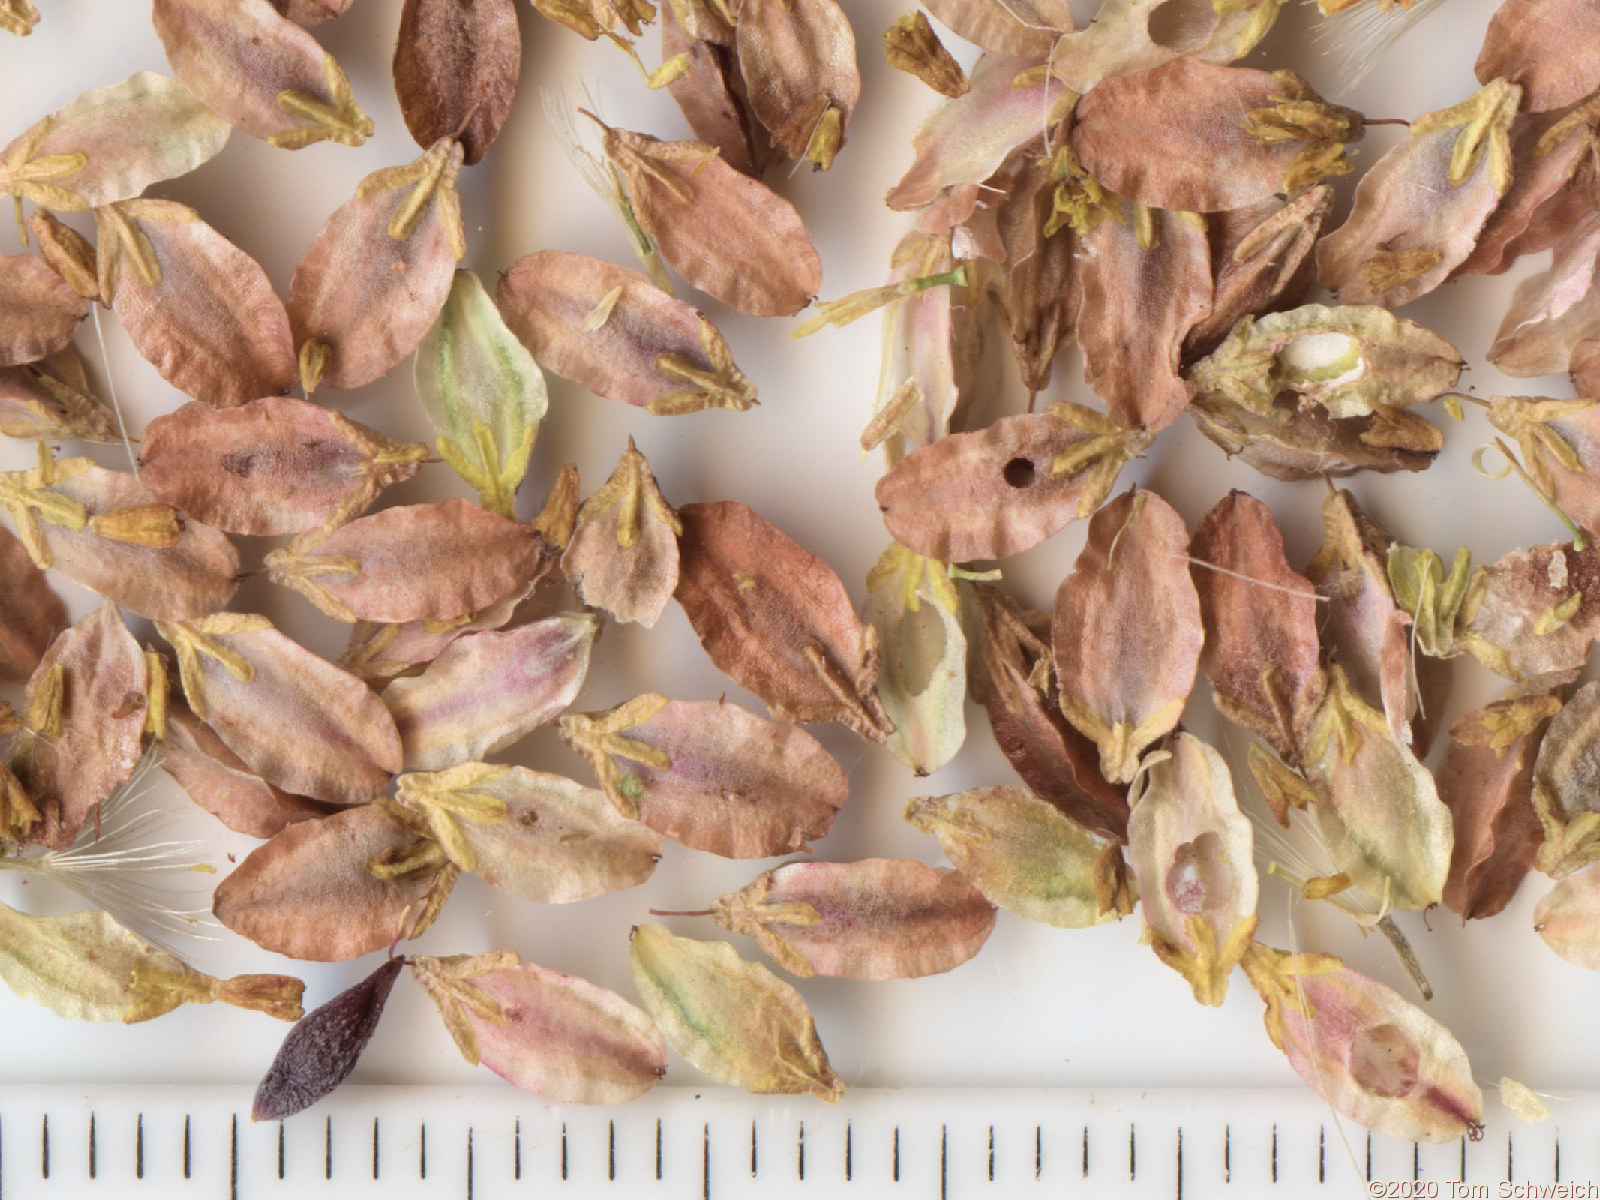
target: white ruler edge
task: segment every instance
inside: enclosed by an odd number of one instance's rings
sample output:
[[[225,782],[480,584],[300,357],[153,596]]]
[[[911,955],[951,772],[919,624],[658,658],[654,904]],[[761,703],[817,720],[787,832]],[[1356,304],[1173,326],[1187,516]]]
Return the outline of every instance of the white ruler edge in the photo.
[[[1600,1092],[1569,1096],[1552,1105],[1555,1117],[1537,1126],[1522,1125],[1493,1102],[1483,1139],[1424,1146],[1365,1134],[1304,1089],[857,1089],[834,1108],[805,1098],[755,1097],[729,1089],[660,1088],[633,1104],[598,1109],[546,1104],[506,1087],[350,1087],[284,1124],[249,1122],[249,1089],[236,1086],[0,1086],[0,1200],[34,1197],[201,1196],[243,1200],[297,1194],[404,1197],[705,1197],[831,1195],[942,1198],[1031,1196],[1162,1197],[1350,1196],[1371,1194],[1368,1180],[1396,1182],[1395,1196],[1489,1197],[1590,1194],[1538,1189],[1600,1181]],[[1536,1189],[1507,1193],[1500,1185],[1509,1181]]]

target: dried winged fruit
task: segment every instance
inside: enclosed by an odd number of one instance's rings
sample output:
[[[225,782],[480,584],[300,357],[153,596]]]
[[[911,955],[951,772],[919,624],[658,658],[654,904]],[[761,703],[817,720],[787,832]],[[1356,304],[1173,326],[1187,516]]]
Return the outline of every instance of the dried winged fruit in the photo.
[[[1426,470],[1444,446],[1443,434],[1433,425],[1405,410],[1376,403],[1370,416],[1333,420],[1321,408],[1302,409],[1291,396],[1285,396],[1264,413],[1215,394],[1197,396],[1187,410],[1203,434],[1231,455],[1238,455],[1258,471],[1278,479],[1294,480],[1346,475],[1365,470],[1384,472]]]
[[[1600,529],[1600,402],[1592,399],[1559,399],[1495,396],[1487,414],[1491,424],[1517,441],[1527,476],[1538,495],[1590,533]]]
[[[689,413],[715,406],[741,412],[755,403],[756,389],[736,367],[725,339],[702,313],[662,291],[641,274],[590,257],[563,251],[541,251],[518,260],[500,279],[496,297],[509,326],[545,368],[581,384],[597,395],[642,407],[658,415]]]
[[[458,639],[417,677],[397,679],[384,690],[382,698],[394,718],[405,752],[405,764],[408,770],[439,770],[458,762],[483,758],[521,739],[537,727],[551,721],[569,706],[581,688],[588,670],[590,651],[600,623],[592,613],[575,613],[539,621],[504,632],[479,632]]]
[[[1600,683],[1590,683],[1576,691],[1552,721],[1537,752],[1531,801],[1545,833],[1534,864],[1542,871],[1560,879],[1600,858]]]
[[[716,922],[732,932],[749,935],[784,969],[800,977],[819,975],[871,980],[919,977],[949,971],[975,955],[987,939],[995,923],[996,908],[959,873],[906,859],[870,859],[852,863],[794,862],[766,871],[741,890],[719,897],[712,906]]]
[[[469,762],[435,774],[407,774],[400,777],[396,801],[384,803],[390,813],[435,840],[456,865],[517,896],[540,903],[569,903],[636,886],[650,877],[661,854],[660,840],[647,828],[618,814],[603,793],[558,776],[516,767]]]
[[[146,425],[139,447],[139,478],[154,495],[200,521],[234,534],[265,535],[306,532],[320,526],[335,527],[367,510],[383,489],[414,476],[428,450],[419,443],[401,444],[319,405],[289,397],[270,397],[221,411],[199,402],[191,403]]]
[[[1227,63],[1248,53],[1273,25],[1281,5],[1274,0],[1250,0],[1218,6],[1210,0],[1107,0],[1086,28],[1064,34],[1050,51],[1050,67],[1055,76],[1077,92],[1087,93],[1109,77],[1150,69],[1184,54],[1207,63]]]
[[[1500,700],[1460,719],[1450,730],[1452,739],[1436,778],[1440,799],[1450,808],[1455,834],[1451,863],[1442,898],[1446,906],[1466,920],[1491,916],[1505,908],[1532,864],[1544,834],[1531,800],[1535,762],[1548,721],[1561,709],[1560,697],[1547,692],[1519,695],[1515,689]]]
[[[302,981],[281,975],[246,975],[224,980],[200,973],[166,950],[152,946],[122,927],[104,910],[89,910],[57,916],[32,916],[0,904],[0,977],[13,992],[67,1019],[135,1023],[161,1016],[185,1003],[208,1003],[217,1001],[292,1021],[301,1016]]]
[[[903,459],[877,483],[875,495],[894,540],[915,552],[946,563],[1006,557],[1036,545],[1076,519],[1091,515],[1110,491],[1123,464],[1146,448],[1154,438],[1150,433],[1122,429],[1091,409],[1060,401],[1043,413],[1001,418],[984,431],[948,435]]]
[[[1298,302],[1313,283],[1314,261],[1310,256],[1334,197],[1330,185],[1318,184],[1285,201],[1274,197],[1239,210],[1209,215],[1207,225],[1214,285],[1211,312],[1188,332],[1183,353],[1186,362],[1215,348],[1244,316],[1280,309]]]
[[[66,347],[89,312],[84,299],[56,274],[40,257],[28,253],[11,256],[0,256],[0,367],[11,367],[35,362]]]
[[[1536,905],[1534,911],[1534,930],[1551,950],[1567,961],[1589,970],[1600,970],[1600,939],[1596,936],[1600,927],[1600,869],[1591,867],[1561,879]]]
[[[1456,617],[1455,640],[1492,671],[1515,681],[1568,672],[1583,665],[1600,630],[1600,545],[1578,551],[1569,543],[1540,546],[1514,552],[1473,572]]]
[[[48,566],[132,612],[158,620],[184,620],[225,608],[238,586],[239,559],[233,546],[222,532],[182,518],[172,507],[162,504],[131,474],[103,470],[84,457],[53,462],[45,450],[39,468],[0,474],[0,511],[10,517],[37,565]]]
[[[343,389],[361,386],[376,379],[414,350],[434,323],[448,297],[457,262],[466,250],[456,183],[464,154],[458,142],[443,138],[410,165],[375,171],[358,185],[356,196],[333,214],[298,264],[291,285],[288,309],[298,349],[301,378],[308,392],[320,384]]]
[[[233,127],[194,96],[180,80],[141,71],[123,82],[86,92],[24,132],[0,152],[0,197],[9,196],[59,211],[79,211],[136,197],[152,184],[188,173],[220,152]]]
[[[1600,215],[1590,211],[1566,230],[1556,245],[1549,268],[1520,282],[1485,357],[1507,375],[1526,376],[1561,372],[1573,365],[1579,343],[1600,335],[1600,291],[1594,284],[1600,269]]]
[[[682,532],[681,523],[658,489],[645,457],[636,450],[630,437],[628,449],[607,482],[584,502],[562,560],[562,569],[587,605],[604,609],[619,620],[653,627],[673,595],[678,579],[678,537]]]
[[[855,39],[849,20],[834,0],[741,0],[735,31],[739,66],[751,111],[769,132],[775,146],[791,159],[811,161],[819,169],[830,168],[835,153],[844,143],[847,125],[862,88],[856,61]]]
[[[1075,255],[1077,244],[1069,231],[1058,228],[1053,204],[1058,194],[1052,162],[1030,146],[1017,150],[1002,173],[993,177],[984,187],[1006,187],[1004,198],[975,213],[962,232],[979,244],[979,224],[992,215],[997,244],[983,252],[1004,262],[989,285],[989,294],[1009,332],[1024,384],[1031,393],[1043,390],[1049,383],[1055,356],[1062,343],[1073,338],[1083,301],[1083,277],[1092,266]],[[960,296],[950,296],[945,303],[961,305]],[[919,444],[926,445],[931,439],[925,436]],[[948,419],[939,433],[948,431]]]
[[[485,510],[465,500],[456,498],[431,503],[391,508],[351,522],[330,533],[313,532],[266,556],[266,566],[273,581],[300,593],[334,619],[352,623],[358,619],[395,623],[416,620],[449,621],[488,607],[535,577],[545,543],[534,527]]]
[[[1449,870],[1453,841],[1451,814],[1439,799],[1433,775],[1391,730],[1384,714],[1366,704],[1352,691],[1340,667],[1329,668],[1327,693],[1315,717],[1303,755],[1308,777],[1318,786],[1314,812],[1335,868],[1384,909],[1421,910],[1439,902]]]
[[[687,505],[678,512],[683,525],[676,597],[715,665],[765,701],[776,718],[807,722],[840,721],[868,740],[884,742],[894,728],[876,695],[879,649],[875,630],[861,622],[836,572],[749,508],[734,501]]]
[[[95,209],[101,301],[112,307],[139,352],[174,386],[197,399],[223,409],[290,390],[298,380],[288,316],[261,267],[186,206],[163,200],[137,199]]]
[[[1374,306],[1329,307],[1313,304],[1256,318],[1246,316],[1214,351],[1192,367],[1189,376],[1202,398],[1227,401],[1267,415],[1280,397],[1291,392],[1303,410],[1317,405],[1333,419],[1369,416],[1382,407],[1394,410],[1430,400],[1457,383],[1462,367],[1461,355],[1453,345],[1423,327]]]
[[[168,713],[166,737],[162,742],[157,764],[182,787],[191,799],[230,829],[259,839],[271,838],[294,822],[327,816],[331,810],[326,805],[284,792],[261,779],[203,722],[180,702]]]
[[[817,740],[797,725],[764,720],[725,701],[683,702],[648,693],[605,712],[564,717],[561,722],[562,738],[589,761],[616,810],[691,848],[732,858],[766,857],[809,850],[808,840],[825,836],[848,795],[848,777]]]
[[[1344,966],[1339,959],[1323,954],[1290,955],[1256,943],[1244,957],[1246,976],[1268,1007],[1264,1019],[1268,1035],[1305,1082],[1341,1112],[1369,1130],[1408,1141],[1451,1142],[1463,1136],[1482,1136],[1482,1095],[1461,1045],[1447,1029],[1389,988]]]
[[[530,964],[518,964],[515,953],[499,952],[472,957],[416,958],[410,964],[414,975],[435,1002],[450,1034],[469,1063],[484,1065],[514,1085],[558,1103],[613,1104],[632,1099],[653,1087],[666,1072],[666,1045],[648,1015],[616,994],[579,978]]]
[[[1472,254],[1456,268],[1455,277],[1483,273],[1497,274],[1507,270],[1518,257],[1550,248],[1593,207],[1585,193],[1596,148],[1595,113],[1587,102],[1570,111],[1535,114],[1524,111],[1514,120],[1510,133],[1513,162],[1512,185],[1482,228]]]
[[[895,21],[886,31],[884,37],[884,53],[891,66],[914,75],[935,91],[949,98],[965,95],[971,88],[960,65],[939,40],[925,14],[918,10]]]
[[[661,56],[664,63],[676,58],[686,64],[684,73],[667,85],[696,139],[718,147],[721,157],[738,171],[758,178],[772,154],[767,134],[749,110],[734,50],[735,36],[731,25],[702,0],[689,0],[681,6],[686,19],[680,21],[679,6],[669,3],[660,6]]]
[[[377,809],[363,806],[322,819],[292,824],[248,855],[216,888],[212,912],[224,925],[270,951],[313,961],[342,961],[385,948],[401,937],[421,934],[448,895],[458,870],[440,853],[428,854],[430,845]]]
[[[1101,863],[1114,849],[1048,803],[1022,787],[984,787],[941,797],[924,796],[909,801],[904,816],[918,830],[935,835],[951,863],[991,902],[1028,919],[1064,928],[1084,928],[1122,916],[1123,912],[1101,886]]]
[[[1024,80],[1025,86],[1013,86],[1035,63],[991,54],[983,56],[971,74],[971,91],[938,107],[913,138],[915,161],[886,197],[887,205],[898,212],[925,208],[950,193],[970,188],[969,210],[977,198],[977,188],[999,169],[1011,153],[1060,120],[1069,109],[1074,96],[1051,77]]]
[[[1157,67],[1104,80],[1089,90],[1076,108],[1070,141],[1088,172],[1113,192],[1139,204],[1178,211],[1209,212],[1241,208],[1280,193],[1294,193],[1326,176],[1349,172],[1343,145],[1360,139],[1364,131],[1360,113],[1327,103],[1297,73],[1212,65],[1190,57],[1179,57]]]
[[[993,586],[979,584],[971,591],[975,601],[975,677],[972,684],[976,697],[987,709],[995,739],[1009,761],[1031,790],[1066,815],[1100,836],[1124,842],[1127,818],[1126,789],[1107,782],[1099,772],[1097,748],[1064,719],[1054,684],[1050,645],[1038,636],[1014,601]],[[1048,633],[1050,614],[1041,612],[1034,624]]]
[[[35,363],[13,368],[0,368],[0,435],[18,438],[51,440],[71,438],[93,442],[115,441],[120,429],[115,413],[92,393],[79,355],[69,346]]]
[[[255,1093],[251,1111],[252,1121],[282,1120],[304,1110],[334,1090],[353,1070],[359,1057],[372,1036],[405,960],[390,959],[361,981],[304,1016],[286,1036]]]
[[[1036,58],[1047,57],[1060,35],[1075,28],[1070,5],[1061,0],[962,0],[934,0],[925,7],[941,22],[967,41],[999,54]]]
[[[983,333],[980,309],[955,287],[935,287],[898,297],[885,307],[882,328],[883,351],[874,418],[861,437],[863,451],[883,443],[892,466],[908,449],[927,446],[949,431],[963,404],[975,390],[978,361],[982,353]],[[893,285],[911,277],[936,275],[955,269],[948,238],[930,238],[913,230],[896,249],[897,266],[888,280]]]
[[[1496,80],[1460,104],[1420,116],[1411,123],[1409,137],[1385,154],[1361,179],[1347,223],[1323,238],[1317,249],[1318,282],[1336,293],[1341,304],[1377,304],[1393,309],[1438,287],[1472,253],[1479,231],[1511,185],[1512,163],[1509,134],[1522,90],[1503,80]]]
[[[1332,492],[1323,503],[1324,544],[1305,572],[1327,603],[1320,633],[1324,649],[1345,673],[1352,690],[1370,707],[1383,711],[1393,734],[1408,744],[1412,740],[1411,723],[1417,708],[1417,682],[1412,657],[1412,615],[1395,600],[1388,573],[1389,551],[1394,541],[1377,528],[1348,491]]]
[[[0,683],[19,683],[28,680],[53,640],[68,627],[66,604],[52,588],[43,572],[31,561],[25,548],[10,532],[0,528]]]
[[[753,316],[790,316],[802,309],[821,289],[821,261],[795,208],[772,190],[721,161],[714,146],[694,141],[662,141],[651,136],[604,127],[604,152],[621,172],[628,200],[644,234],[654,241],[661,255],[688,283]]]
[[[476,612],[470,620],[445,622],[415,621],[395,624],[359,622],[352,628],[350,642],[337,664],[361,678],[374,682],[417,673],[455,642],[468,634],[501,628],[511,621],[519,605],[533,593],[534,585],[523,585],[504,598]]]
[[[514,104],[521,61],[521,37],[512,0],[474,0],[466,5],[457,0],[407,0],[403,7],[393,65],[395,87],[405,121],[416,142],[425,148],[446,137],[456,137],[465,148],[464,166],[479,162],[496,139]]]
[[[636,989],[668,1044],[693,1065],[720,1082],[741,1086],[756,1094],[810,1094],[833,1104],[843,1095],[844,1083],[830,1066],[804,1001],[796,990],[759,965],[742,961],[728,943],[705,943],[673,936],[663,925],[649,925],[633,929],[628,952]]]
[[[1236,490],[1203,516],[1191,545],[1195,578],[1206,635],[1202,664],[1213,686],[1216,705],[1225,716],[1267,740],[1281,756],[1297,760],[1323,696],[1325,680],[1319,664],[1318,619],[1315,589],[1309,581],[1292,570],[1285,559],[1282,537],[1265,503]]]
[[[960,598],[945,566],[892,543],[867,577],[869,594],[861,612],[864,621],[876,628],[882,657],[878,686],[879,698],[895,729],[888,742],[889,750],[920,777],[939,769],[952,759],[965,741],[966,639],[960,618]]]
[[[344,71],[310,34],[275,12],[269,0],[227,0],[221,5],[205,0],[154,0],[153,20],[169,61],[179,78],[207,105],[246,132],[283,149],[300,149],[324,140],[359,147],[373,131],[373,123],[356,102]]]
[[[1600,84],[1600,62],[1591,49],[1600,30],[1600,16],[1587,4],[1573,0],[1505,0],[1491,18],[1474,69],[1480,84],[1502,77],[1523,88],[1525,110],[1536,113],[1562,107],[1589,96]]]
[[[148,672],[144,655],[113,604],[106,603],[63,633],[50,645],[29,682],[26,695],[25,730],[12,768],[43,818],[30,837],[59,849],[69,846],[97,806],[132,775],[141,757],[147,702]]]
[[[1135,877],[1148,937],[1158,957],[1185,978],[1199,1003],[1219,1006],[1225,998],[1228,977],[1249,946],[1257,924],[1258,879],[1252,860],[1252,826],[1239,809],[1226,762],[1212,747],[1182,731],[1163,749],[1151,753],[1138,783],[1130,791],[1127,856]]]
[[[157,624],[158,631],[175,649],[184,693],[190,708],[214,730],[225,744],[264,780],[295,794],[344,805],[364,803],[402,767],[401,741],[384,703],[362,683],[273,629],[267,618],[231,612],[191,621]]]
[[[1100,219],[1081,241],[1087,253],[1078,265],[1079,301],[1075,331],[1084,356],[1085,380],[1104,401],[1111,420],[1121,427],[1156,432],[1175,422],[1190,400],[1194,389],[1180,375],[1181,350],[1191,330],[1210,312],[1213,292],[1208,244],[1202,219],[1173,212],[1129,213],[1126,225],[1114,209],[1108,219]]]
[[[1188,533],[1181,516],[1157,494],[1137,487],[1102,507],[1090,522],[1086,546],[1056,594],[1052,627],[1053,657],[1061,708],[1068,721],[1100,748],[1100,772],[1113,783],[1132,783],[1145,747],[1175,728],[1192,688],[1204,638],[1198,597],[1187,563]]]
[[[439,452],[456,472],[477,491],[482,506],[507,518],[515,515],[515,493],[526,471],[539,427],[547,408],[547,390],[539,366],[506,327],[475,273],[458,270],[440,318],[419,345],[414,378],[420,400],[436,433]]]

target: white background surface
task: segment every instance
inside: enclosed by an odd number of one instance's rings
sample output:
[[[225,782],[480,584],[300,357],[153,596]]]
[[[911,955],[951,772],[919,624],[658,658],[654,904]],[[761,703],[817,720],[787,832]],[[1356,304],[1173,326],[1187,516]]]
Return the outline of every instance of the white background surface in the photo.
[[[1137,919],[1078,933],[1055,930],[1002,913],[990,943],[975,960],[945,977],[874,985],[823,979],[801,983],[833,1062],[848,1084],[875,1086],[1285,1086],[1295,1078],[1261,1031],[1261,1003],[1238,974],[1220,1010],[1196,1007],[1184,982],[1137,943]],[[861,459],[855,441],[870,412],[879,368],[876,319],[790,343],[791,321],[756,321],[682,288],[720,326],[761,395],[761,408],[660,420],[550,376],[551,403],[520,510],[531,514],[562,461],[578,464],[586,493],[604,479],[632,434],[672,503],[733,498],[750,504],[836,568],[859,603],[865,574],[887,542],[871,496],[882,459]],[[537,248],[572,248],[634,266],[622,230],[566,163],[541,112],[540,89],[593,88],[609,122],[667,137],[688,135],[671,98],[650,94],[616,50],[588,45],[519,4],[526,44],[518,107],[487,161],[461,175],[471,266],[492,289],[495,272]],[[1399,915],[1438,994],[1427,1009],[1457,1032],[1484,1081],[1508,1074],[1555,1093],[1592,1080],[1600,980],[1554,958],[1531,932],[1530,908],[1549,883],[1534,875],[1504,915],[1463,931],[1450,913]],[[415,157],[389,83],[398,0],[359,0],[349,14],[315,31],[344,67],[379,132],[361,150],[323,144],[291,155],[236,132],[223,154],[193,174],[152,191],[187,203],[257,258],[284,296],[297,258],[365,174]],[[825,298],[879,283],[907,218],[886,211],[880,197],[910,162],[909,135],[936,98],[916,81],[887,69],[878,46],[883,28],[909,6],[844,0],[857,32],[864,96],[833,172],[768,176],[799,208],[823,257]],[[7,1035],[0,1082],[255,1083],[285,1027],[229,1008],[189,1009],[136,1028],[71,1025],[1,994]],[[625,934],[651,907],[698,907],[769,864],[726,862],[672,845],[647,887],[562,909],[531,905],[464,878],[439,922],[414,948],[443,955],[504,947],[630,995]],[[1491,431],[1475,412],[1459,427],[1433,411],[1448,440],[1437,466],[1420,476],[1358,477],[1346,486],[1401,540],[1487,561],[1518,546],[1564,538],[1561,528],[1517,482],[1479,480],[1468,460]],[[33,38],[0,40],[0,145],[83,90],[167,65],[141,0],[40,0],[45,19]],[[1375,116],[1410,116],[1456,102],[1476,87],[1470,67],[1493,5],[1490,0],[1448,0],[1356,90],[1340,96],[1335,64],[1311,42],[1312,11],[1295,2],[1249,64],[1296,67],[1327,95]],[[836,726],[812,729],[851,773],[851,800],[815,853],[829,859],[902,854],[940,861],[936,845],[900,820],[909,796],[1014,780],[978,708],[969,705],[970,743],[953,765],[924,781]],[[1120,480],[1154,486],[1193,523],[1233,486],[1272,503],[1298,567],[1319,545],[1322,483],[1276,484],[1233,462],[1181,420]],[[577,709],[597,710],[647,690],[761,706],[713,669],[674,605],[654,631],[608,624]],[[1544,265],[1544,254],[1497,279],[1467,279],[1401,311],[1456,342],[1472,366],[1464,381],[1480,393],[1571,394],[1565,378],[1506,384],[1482,360],[1515,280]],[[420,990],[402,981],[355,1078],[366,1083],[479,1082],[486,1077],[461,1062]],[[1332,951],[1405,991],[1406,984],[1382,939],[1364,940],[1341,914],[1300,905],[1290,926],[1288,887],[1262,881],[1263,940]],[[307,1006],[323,1002],[377,963],[289,964],[219,929],[216,940],[182,947],[212,973],[286,969],[308,980]],[[395,437],[432,441],[404,364],[367,389],[316,396]],[[184,401],[144,363],[105,313],[105,357],[133,430]],[[335,657],[345,634],[299,598],[256,579],[245,583],[235,607],[265,612],[312,648]],[[1027,606],[1047,607],[1082,543],[1081,525],[1005,565],[1007,585]],[[548,728],[515,749],[515,760],[593,781]],[[219,867],[252,845],[192,810],[174,824],[202,838]],[[1449,719],[1497,694],[1495,679],[1461,659]],[[33,910],[78,907],[41,884],[2,877],[0,899]],[[1244,736],[1220,727],[1199,683],[1187,726],[1240,757]],[[467,492],[441,465],[385,498],[401,503]],[[1092,401],[1069,349],[1042,399]],[[103,396],[107,371],[90,322],[77,341]],[[1358,148],[1357,165],[1369,163],[1405,131],[1381,127]],[[0,466],[29,466],[31,446],[0,445]],[[93,606],[90,596],[59,580],[76,616]],[[676,921],[679,933],[720,937],[710,921]],[[673,1056],[667,1083],[694,1084],[696,1073]],[[90,450],[103,463],[128,469],[120,446]],[[179,811],[188,802],[163,778],[159,801]],[[17,252],[10,220],[0,221],[0,253]],[[243,547],[248,566],[271,546],[259,539]],[[1349,205],[1344,180],[1335,225]],[[640,47],[655,62],[654,32]]]

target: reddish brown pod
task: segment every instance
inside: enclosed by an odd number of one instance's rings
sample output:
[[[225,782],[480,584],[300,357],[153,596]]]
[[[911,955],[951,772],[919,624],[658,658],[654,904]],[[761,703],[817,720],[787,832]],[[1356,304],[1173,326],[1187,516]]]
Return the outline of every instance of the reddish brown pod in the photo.
[[[393,64],[395,88],[406,124],[416,142],[425,149],[443,138],[454,137],[464,146],[464,166],[479,162],[498,136],[510,114],[515,99],[521,62],[521,39],[513,0],[404,0]]]

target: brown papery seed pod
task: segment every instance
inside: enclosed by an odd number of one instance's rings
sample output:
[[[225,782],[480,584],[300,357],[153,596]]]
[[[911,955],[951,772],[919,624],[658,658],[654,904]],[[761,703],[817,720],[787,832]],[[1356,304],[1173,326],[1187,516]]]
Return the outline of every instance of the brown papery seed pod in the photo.
[[[514,104],[521,61],[521,37],[512,0],[407,0],[403,6],[393,65],[395,88],[406,124],[416,142],[425,149],[444,137],[456,137],[464,147],[464,166],[480,162],[499,134]]]

